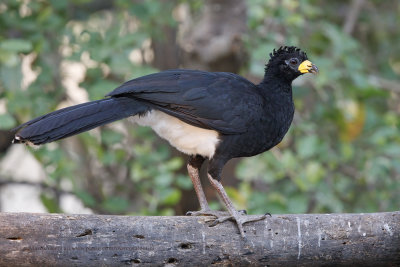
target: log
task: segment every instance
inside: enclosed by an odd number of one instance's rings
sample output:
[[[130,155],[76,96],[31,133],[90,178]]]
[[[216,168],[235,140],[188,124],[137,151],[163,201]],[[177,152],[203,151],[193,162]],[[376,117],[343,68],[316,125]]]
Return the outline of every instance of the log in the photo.
[[[262,221],[245,224],[246,239],[242,239],[235,224],[229,221],[209,228],[211,217],[197,217],[179,216],[161,217],[89,215],[43,214],[21,213],[0,213],[0,266],[119,266],[123,265],[146,266],[208,266],[212,265],[219,266],[327,266],[400,266],[400,212],[385,212],[365,214],[307,214],[273,215]]]

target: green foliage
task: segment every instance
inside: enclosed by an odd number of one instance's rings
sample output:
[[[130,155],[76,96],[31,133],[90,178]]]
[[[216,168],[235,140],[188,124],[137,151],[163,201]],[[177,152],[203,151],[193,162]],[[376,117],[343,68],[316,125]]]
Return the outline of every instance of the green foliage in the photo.
[[[376,15],[369,19],[366,11],[362,12],[353,36],[348,35],[342,30],[343,18],[337,16],[338,4],[333,2],[311,1],[283,1],[282,5],[276,1],[262,1],[254,0],[249,3],[249,51],[253,51],[251,55],[250,71],[259,74],[263,62],[262,51],[283,44],[299,46],[307,52],[311,61],[321,69],[320,76],[302,79],[294,85],[294,94],[297,111],[293,126],[279,147],[254,158],[243,160],[238,169],[238,174],[245,184],[253,184],[247,205],[249,209],[260,213],[264,211],[283,213],[288,212],[366,212],[392,210],[397,210],[400,202],[400,178],[398,158],[400,140],[398,136],[399,128],[398,104],[390,105],[390,99],[393,95],[370,83],[370,75],[377,75],[383,78],[394,77],[395,73],[400,74],[392,66],[400,62],[395,56],[387,57],[389,53],[394,55],[399,45],[399,32],[385,36],[385,41],[381,38],[363,38],[367,36],[375,36],[383,29],[387,30],[395,26],[399,14],[386,6],[375,14],[386,14],[384,20],[374,24],[380,16]],[[264,188],[261,193],[256,188]]]
[[[12,128],[15,124],[16,123],[14,118],[9,114],[0,114],[0,129],[6,130]]]
[[[300,1],[290,0],[280,1],[248,0],[248,33],[245,37],[249,59],[248,74],[262,78],[268,52],[282,45],[296,45],[307,51],[310,60],[320,68],[320,76],[300,78],[294,85],[296,116],[292,127],[280,146],[267,153],[241,161],[237,169],[240,185],[227,188],[228,193],[240,209],[246,208],[250,213],[319,212],[359,212],[397,210],[400,202],[400,180],[399,94],[382,88],[373,81],[372,76],[396,80],[400,72],[400,48],[398,26],[398,2],[382,4],[372,0],[361,11],[352,34],[344,33],[343,26],[349,2],[310,0]],[[156,71],[152,66],[151,39],[157,38],[163,39],[165,26],[178,27],[173,15],[178,4],[188,4],[190,11],[196,16],[201,10],[204,1],[110,1],[100,8],[91,0],[57,1],[25,1],[5,0],[0,3],[0,109],[5,104],[7,112],[0,113],[0,129],[9,129],[32,118],[54,110],[71,98],[63,83],[63,62],[83,63],[85,70],[80,87],[85,89],[90,100],[99,99],[124,81]],[[48,176],[46,183],[59,188],[66,181],[72,185],[72,190],[85,204],[96,212],[163,215],[174,214],[173,209],[182,198],[182,191],[192,188],[190,180],[183,171],[183,159],[174,154],[166,143],[159,140],[150,130],[118,122],[91,132],[33,150],[32,154],[42,163]],[[51,213],[60,211],[55,195],[42,193],[42,201]],[[22,66],[30,59],[32,69],[38,77],[31,83],[23,82]],[[218,202],[210,202],[211,208],[222,208]]]
[[[50,213],[60,213],[61,211],[57,201],[56,202],[56,198],[54,198],[54,196],[49,195],[49,196],[45,194],[41,194],[40,198],[42,203]]]
[[[129,57],[134,49],[143,55],[150,39],[156,35],[162,36],[162,25],[176,25],[170,13],[174,6],[173,2],[146,1],[133,5],[124,1],[116,1],[110,4],[113,8],[94,11],[93,1],[23,1],[5,0],[0,5],[0,97],[6,100],[7,113],[0,114],[0,129],[9,129],[27,120],[51,111],[70,96],[61,82],[63,62],[79,62],[85,65],[86,73],[80,86],[86,89],[90,100],[99,99],[126,80],[144,75],[156,71],[148,63],[148,59],[142,58],[141,62],[135,63]],[[160,146],[155,144],[156,140],[154,134],[145,129],[138,129],[126,136],[121,132],[109,127],[104,127],[98,136],[94,133],[84,133],[72,141],[79,149],[58,142],[32,151],[36,158],[43,164],[48,176],[48,184],[59,187],[63,180],[67,180],[72,184],[74,193],[82,200],[85,205],[99,212],[112,213],[126,213],[148,208],[147,214],[173,214],[172,208],[181,198],[180,188],[189,188],[183,176],[175,174],[182,165],[182,159],[171,155],[169,148],[164,144]],[[21,67],[27,55],[33,56],[32,68],[37,74],[37,78],[28,86],[23,87]],[[56,197],[51,194],[43,194],[41,200],[50,212],[60,212]],[[124,140],[128,141],[127,147],[118,146]],[[144,143],[133,141],[136,139],[145,139]],[[96,171],[98,166],[102,166],[102,170]],[[108,181],[110,177],[117,181]],[[141,201],[140,206],[134,202]],[[121,165],[130,166],[124,169]],[[90,156],[97,160],[89,160]]]

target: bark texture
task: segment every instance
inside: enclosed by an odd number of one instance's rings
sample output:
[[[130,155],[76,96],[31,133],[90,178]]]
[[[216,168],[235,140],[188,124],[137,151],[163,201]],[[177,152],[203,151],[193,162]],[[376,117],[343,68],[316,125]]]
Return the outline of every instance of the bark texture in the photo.
[[[0,213],[0,266],[119,266],[124,265],[147,266],[249,266],[367,266],[400,266],[400,212],[387,212],[366,214],[344,214],[274,215],[265,220],[245,225],[247,239],[241,239],[236,226],[230,221],[211,228],[207,221],[211,217],[152,217],[130,216],[84,215],[13,213]]]
[[[182,37],[180,41],[184,54],[184,68],[199,69],[211,71],[221,71],[237,73],[246,61],[247,54],[244,48],[243,37],[247,30],[247,18],[246,14],[247,10],[246,1],[238,0],[208,0],[204,2],[204,7],[199,18],[194,18],[194,23],[186,22],[188,25],[184,26]]]

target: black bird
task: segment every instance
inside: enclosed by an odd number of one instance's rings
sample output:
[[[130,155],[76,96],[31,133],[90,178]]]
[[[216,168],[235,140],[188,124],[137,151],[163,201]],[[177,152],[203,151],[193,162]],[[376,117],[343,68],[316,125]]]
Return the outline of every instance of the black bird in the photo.
[[[290,127],[294,113],[291,82],[299,76],[306,73],[317,73],[319,69],[308,60],[306,53],[295,47],[282,47],[270,54],[270,59],[265,68],[265,75],[260,84],[256,85],[236,74],[223,72],[210,72],[195,70],[167,70],[128,81],[108,94],[107,98],[61,109],[29,121],[19,126],[13,142],[40,145],[71,136],[120,119],[130,117],[138,124],[151,127],[161,137],[169,141],[171,145],[190,156],[187,167],[200,203],[200,211],[189,213],[193,215],[215,215],[216,223],[231,219],[235,220],[242,236],[244,237],[243,223],[264,219],[266,215],[249,218],[245,213],[236,210],[221,184],[221,172],[226,162],[232,158],[253,156],[268,150],[280,142]],[[206,158],[209,160],[208,169],[208,178],[229,211],[230,216],[222,216],[218,212],[210,210],[199,179],[199,170]]]

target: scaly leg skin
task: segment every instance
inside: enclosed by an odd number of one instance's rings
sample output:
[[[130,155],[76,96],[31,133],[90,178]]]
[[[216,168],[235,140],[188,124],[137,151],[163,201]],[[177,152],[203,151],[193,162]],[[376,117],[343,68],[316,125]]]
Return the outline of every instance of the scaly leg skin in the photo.
[[[212,216],[216,218],[212,220],[214,225],[232,218],[231,213],[224,211],[214,211],[210,209],[203,190],[200,180],[200,169],[205,159],[200,156],[191,156],[187,165],[188,172],[194,186],[195,191],[199,201],[201,210],[197,211],[188,211],[185,215],[194,216]],[[236,212],[243,215],[247,214],[245,210],[235,211]]]
[[[199,176],[200,169],[205,159],[203,157],[199,156],[191,156],[188,162],[187,167],[189,175],[191,179],[197,196],[200,204],[200,211],[189,211],[185,214],[187,215],[194,216],[205,216],[209,215],[217,217],[210,209],[203,190],[202,187],[200,180],[200,174]]]
[[[246,215],[246,213],[241,211],[237,211],[234,207],[233,204],[229,198],[222,185],[219,181],[215,179],[209,174],[208,173],[208,178],[212,185],[216,190],[226,206],[230,214],[230,216],[223,216],[225,217],[216,216],[217,218],[212,225],[217,225],[215,224],[221,223],[227,220],[231,219],[235,220],[240,232],[240,234],[244,239],[245,237],[245,232],[244,234],[243,224],[249,222],[262,220],[266,218],[267,214],[261,216],[253,217],[255,216],[250,217]]]
[[[210,209],[203,190],[200,180],[200,169],[205,159],[200,156],[191,156],[187,165],[188,172],[194,186],[194,188],[200,204],[200,211],[188,211],[185,215],[194,216],[213,216],[217,218],[224,217],[230,217],[229,212],[223,211],[214,211]],[[246,211],[242,211],[240,212],[246,213]]]

